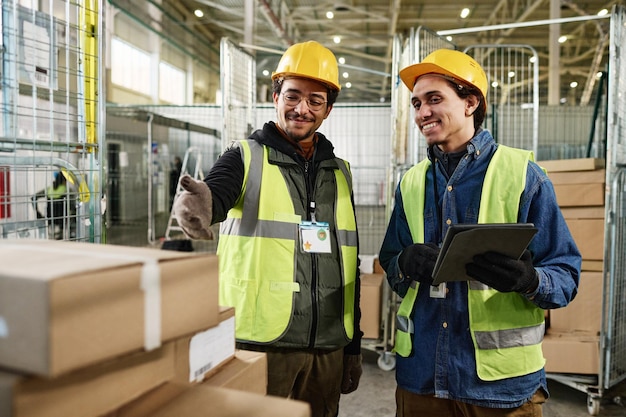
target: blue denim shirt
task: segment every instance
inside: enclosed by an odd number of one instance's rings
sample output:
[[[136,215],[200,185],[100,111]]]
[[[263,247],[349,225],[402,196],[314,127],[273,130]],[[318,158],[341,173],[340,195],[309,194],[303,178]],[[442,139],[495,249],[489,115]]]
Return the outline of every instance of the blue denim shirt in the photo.
[[[428,286],[420,286],[412,317],[414,322],[413,353],[407,358],[396,356],[396,378],[398,386],[413,393],[438,396],[491,408],[509,408],[521,406],[541,387],[548,393],[544,369],[524,376],[490,382],[480,380],[477,375],[473,344],[470,333],[466,282],[447,282],[448,291],[445,298],[430,298]],[[533,263],[540,278],[540,284],[535,292],[526,296],[540,308],[551,309],[565,306],[576,296],[580,273],[581,256],[565,222],[557,203],[552,183],[537,164],[530,163],[524,192],[521,197],[518,222],[534,224],[539,230],[529,247],[533,257]],[[449,179],[439,163],[435,164],[437,175],[437,194],[441,215],[437,214],[433,184],[433,169],[428,170],[425,190],[418,189],[413,192],[425,193],[424,223],[425,242],[435,242],[439,245],[448,228],[447,219],[453,224],[477,222],[483,180],[489,163],[497,147],[489,131],[482,130],[468,143],[467,152]],[[398,256],[403,249],[413,243],[403,207],[403,197],[398,186],[395,195],[395,204],[379,256],[380,261],[392,289],[401,296],[405,295],[410,283],[399,277]],[[446,192],[447,187],[452,187],[453,192]]]

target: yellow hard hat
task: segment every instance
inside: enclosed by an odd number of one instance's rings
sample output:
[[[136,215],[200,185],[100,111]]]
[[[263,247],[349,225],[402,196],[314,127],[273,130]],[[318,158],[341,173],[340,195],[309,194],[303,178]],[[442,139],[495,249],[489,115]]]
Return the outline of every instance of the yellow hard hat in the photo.
[[[482,93],[483,103],[486,106],[485,100],[487,95],[488,87],[488,83],[486,75],[483,69],[478,62],[468,55],[459,51],[448,49],[440,49],[431,53],[423,59],[420,63],[411,65],[401,70],[399,74],[401,79],[406,86],[412,91],[416,81],[421,76],[427,74],[439,74],[451,77],[477,88]]]
[[[298,43],[293,45],[287,49],[279,61],[276,71],[272,73],[272,80],[281,77],[292,76],[308,78],[321,82],[338,91],[341,89],[338,77],[338,65],[335,55],[328,49],[319,43],[314,41],[306,41],[308,42]]]

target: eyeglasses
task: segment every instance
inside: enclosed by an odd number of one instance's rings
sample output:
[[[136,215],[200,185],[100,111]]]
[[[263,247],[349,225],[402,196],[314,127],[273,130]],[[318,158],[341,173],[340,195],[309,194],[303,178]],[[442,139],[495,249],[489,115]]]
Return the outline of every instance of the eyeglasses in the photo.
[[[282,93],[283,98],[286,105],[293,107],[297,106],[302,100],[305,100],[310,110],[317,111],[322,109],[322,107],[328,102],[322,100],[318,98],[310,98],[304,97],[298,94],[292,93]]]

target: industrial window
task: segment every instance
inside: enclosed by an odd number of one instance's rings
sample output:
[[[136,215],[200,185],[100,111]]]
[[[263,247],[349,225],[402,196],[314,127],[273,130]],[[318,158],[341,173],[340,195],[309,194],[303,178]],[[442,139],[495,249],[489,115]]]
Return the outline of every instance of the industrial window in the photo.
[[[117,38],[113,38],[111,45],[111,79],[112,83],[131,90],[150,96],[151,75],[150,56],[149,54]]]
[[[187,103],[185,101],[186,93],[185,72],[178,68],[165,62],[161,62],[159,65],[159,99],[168,103],[178,105],[183,105]]]

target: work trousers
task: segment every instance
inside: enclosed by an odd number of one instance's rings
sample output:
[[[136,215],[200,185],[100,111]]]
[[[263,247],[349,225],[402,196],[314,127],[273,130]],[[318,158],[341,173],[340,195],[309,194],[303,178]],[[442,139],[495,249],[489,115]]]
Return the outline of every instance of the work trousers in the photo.
[[[439,417],[443,416],[450,417],[542,417],[542,405],[546,400],[546,396],[543,390],[539,389],[533,396],[531,400],[516,408],[488,408],[469,404],[458,401],[447,399],[437,398],[431,395],[421,395],[412,393],[397,386],[396,393],[397,417]]]
[[[268,385],[267,394],[304,401],[310,404],[312,412],[311,417],[337,417],[341,389],[341,383],[343,372],[343,349],[330,351],[315,349],[282,349],[267,351],[268,371]]]

